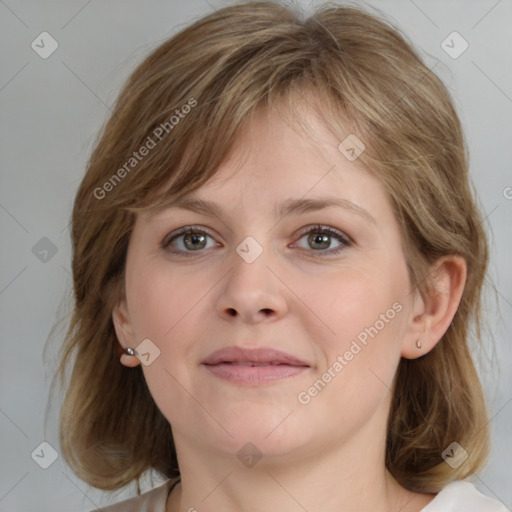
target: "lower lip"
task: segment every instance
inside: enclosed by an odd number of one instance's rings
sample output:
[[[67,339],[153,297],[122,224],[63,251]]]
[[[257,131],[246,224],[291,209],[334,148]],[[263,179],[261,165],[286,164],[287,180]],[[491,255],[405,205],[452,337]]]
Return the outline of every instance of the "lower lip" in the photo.
[[[218,377],[235,383],[256,386],[266,384],[275,381],[292,377],[300,374],[309,368],[304,366],[277,365],[257,366],[246,366],[231,364],[219,364],[215,365],[204,365],[208,370]]]

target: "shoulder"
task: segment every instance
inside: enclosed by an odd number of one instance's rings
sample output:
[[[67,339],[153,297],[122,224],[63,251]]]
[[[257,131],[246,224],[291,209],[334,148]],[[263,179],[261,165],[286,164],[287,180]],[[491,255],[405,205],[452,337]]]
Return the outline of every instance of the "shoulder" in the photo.
[[[439,492],[432,502],[422,509],[421,512],[509,512],[505,505],[499,501],[486,496],[477,490],[473,483],[463,480],[459,480],[450,483]]]
[[[109,506],[101,507],[102,512],[165,512],[166,506],[167,498],[172,488],[179,480],[173,479],[175,480],[169,480],[162,484],[140,495]]]

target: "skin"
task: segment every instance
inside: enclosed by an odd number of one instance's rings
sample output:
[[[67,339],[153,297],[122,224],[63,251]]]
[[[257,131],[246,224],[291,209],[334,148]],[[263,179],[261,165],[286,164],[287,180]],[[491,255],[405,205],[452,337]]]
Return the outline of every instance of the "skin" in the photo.
[[[348,161],[338,149],[339,141],[312,112],[304,112],[318,139],[314,141],[293,129],[280,116],[260,111],[240,135],[232,154],[209,182],[195,192],[193,197],[214,201],[223,209],[221,218],[170,207],[154,215],[138,215],[129,244],[126,266],[126,295],[113,310],[113,321],[121,345],[134,348],[147,337],[160,349],[160,356],[142,369],[153,398],[172,426],[182,479],[168,498],[167,511],[314,511],[420,511],[435,496],[410,492],[401,487],[384,468],[386,421],[390,407],[392,382],[401,357],[416,358],[430,351],[446,332],[460,301],[466,277],[466,262],[455,255],[438,260],[437,290],[424,299],[410,285],[398,224],[380,180],[357,161]],[[231,345],[278,348],[308,362],[310,368],[302,374],[266,385],[250,387],[220,380],[199,364],[210,352]],[[398,301],[403,307],[306,405],[298,402],[298,395],[311,387],[350,347],[357,335],[373,324]],[[369,211],[375,223],[353,212],[336,207],[278,218],[273,207],[290,198],[319,198],[329,196],[341,197]],[[159,245],[167,235],[186,225],[202,226],[209,234],[199,250],[185,246],[186,235],[175,239],[171,248],[190,253],[189,257],[170,254]],[[335,228],[353,241],[337,255],[328,254],[342,244],[334,235],[319,249],[304,228],[318,224]],[[248,235],[255,239],[264,252],[249,264],[235,250]],[[249,441],[264,455],[254,466],[246,467],[235,455]],[[121,361],[127,368],[140,364],[138,357],[122,355]]]

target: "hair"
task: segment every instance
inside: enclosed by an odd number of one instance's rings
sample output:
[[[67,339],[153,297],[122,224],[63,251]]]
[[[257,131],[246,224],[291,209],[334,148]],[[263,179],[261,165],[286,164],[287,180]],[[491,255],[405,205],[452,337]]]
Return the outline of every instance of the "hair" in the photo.
[[[127,368],[118,362],[122,349],[114,330],[111,311],[124,295],[124,276],[127,248],[137,212],[161,207],[205,184],[229,155],[237,136],[257,109],[286,113],[299,124],[298,104],[315,111],[342,142],[351,133],[364,142],[365,150],[357,159],[382,181],[399,223],[412,287],[424,296],[432,290],[432,265],[443,255],[460,255],[467,263],[467,278],[460,304],[446,333],[432,351],[417,359],[401,359],[397,371],[387,428],[386,467],[402,487],[415,492],[439,492],[447,483],[477,473],[485,464],[489,449],[488,421],[483,389],[469,350],[470,328],[474,321],[476,337],[481,344],[481,292],[488,261],[488,245],[469,172],[467,144],[449,91],[397,27],[385,19],[354,6],[324,4],[307,17],[289,7],[270,2],[247,2],[228,6],[199,19],[158,46],[137,66],[121,90],[111,114],[100,132],[74,202],[71,225],[74,303],[56,374],[64,384],[68,367],[73,367],[60,413],[59,436],[63,457],[77,475],[93,487],[116,491],[152,469],[171,479],[180,475],[170,424],[155,403],[147,387],[141,367]],[[467,461],[453,469],[441,455],[454,440],[468,452]]]

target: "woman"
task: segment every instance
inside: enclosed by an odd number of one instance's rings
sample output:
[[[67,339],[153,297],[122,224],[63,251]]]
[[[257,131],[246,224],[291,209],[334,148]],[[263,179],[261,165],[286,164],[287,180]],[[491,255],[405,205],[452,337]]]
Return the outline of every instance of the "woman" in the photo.
[[[76,474],[94,487],[116,491],[153,469],[169,480],[163,485],[104,511],[364,511],[441,512],[458,510],[504,511],[506,507],[480,493],[468,479],[483,467],[488,451],[488,420],[482,389],[469,350],[468,330],[472,321],[480,327],[480,295],[487,264],[487,241],[468,175],[467,147],[448,91],[394,26],[355,7],[324,7],[307,19],[272,2],[252,2],[229,6],[203,18],[162,44],[136,69],[124,87],[94,151],[75,200],[72,223],[75,308],[61,361],[60,377],[76,355],[61,415],[60,437],[64,457]]]

